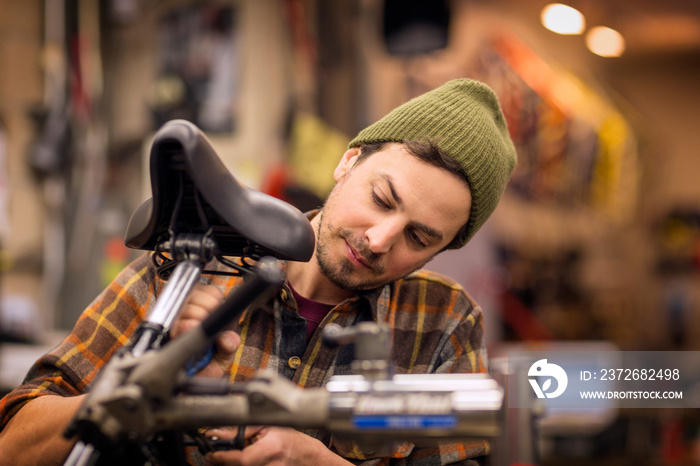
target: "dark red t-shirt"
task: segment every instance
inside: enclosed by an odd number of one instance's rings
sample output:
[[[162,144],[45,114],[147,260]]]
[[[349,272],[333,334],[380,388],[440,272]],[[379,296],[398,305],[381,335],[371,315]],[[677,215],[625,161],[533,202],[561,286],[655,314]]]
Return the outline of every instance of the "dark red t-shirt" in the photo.
[[[290,288],[297,303],[299,314],[307,320],[307,332],[306,337],[308,341],[325,316],[326,316],[335,305],[322,303],[308,299],[298,294],[291,285]]]

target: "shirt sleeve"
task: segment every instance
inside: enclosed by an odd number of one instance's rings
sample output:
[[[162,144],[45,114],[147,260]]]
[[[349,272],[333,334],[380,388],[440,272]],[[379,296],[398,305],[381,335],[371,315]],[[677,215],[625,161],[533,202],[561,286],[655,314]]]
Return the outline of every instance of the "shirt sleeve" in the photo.
[[[483,342],[484,329],[481,309],[469,296],[465,295],[469,303],[468,308],[464,313],[464,317],[448,338],[448,344],[444,345],[439,358],[440,363],[435,369],[434,373],[483,373],[487,371],[487,365],[485,348]],[[446,443],[440,443],[436,446],[432,447],[415,448],[407,458],[398,460],[390,460],[389,464],[396,466],[461,465],[474,465],[481,464],[490,451],[490,443],[486,440],[480,440]]]
[[[29,401],[43,395],[75,396],[86,392],[99,371],[115,352],[126,343],[142,320],[146,311],[155,300],[156,291],[160,286],[160,280],[156,278],[155,271],[148,254],[143,254],[123,270],[112,282],[87,308],[80,316],[71,332],[56,348],[39,358],[30,369],[22,384],[0,400],[0,429]]]
[[[441,348],[434,373],[487,373],[488,363],[484,340],[484,329],[482,308],[465,293],[464,297],[469,304],[466,311],[452,311],[462,316],[453,331],[447,335],[447,343]]]

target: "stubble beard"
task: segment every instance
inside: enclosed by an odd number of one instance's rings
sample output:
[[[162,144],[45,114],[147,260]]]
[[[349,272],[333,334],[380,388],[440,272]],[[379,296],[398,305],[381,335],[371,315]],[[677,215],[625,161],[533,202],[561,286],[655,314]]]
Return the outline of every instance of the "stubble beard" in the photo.
[[[388,283],[392,280],[372,279],[356,280],[351,277],[357,268],[345,257],[341,257],[338,261],[334,261],[328,247],[329,241],[334,237],[348,242],[372,267],[368,272],[375,276],[379,277],[384,274],[384,269],[379,263],[375,255],[369,251],[368,247],[357,240],[349,229],[338,228],[336,232],[330,225],[324,226],[323,210],[319,213],[320,217],[317,231],[316,254],[316,259],[321,271],[331,283],[341,289],[355,293],[375,289]]]

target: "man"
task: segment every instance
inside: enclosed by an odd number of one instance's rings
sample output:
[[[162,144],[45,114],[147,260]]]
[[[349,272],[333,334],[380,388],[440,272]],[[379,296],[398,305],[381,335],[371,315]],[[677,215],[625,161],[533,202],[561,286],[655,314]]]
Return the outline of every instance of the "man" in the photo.
[[[258,309],[248,309],[231,330],[220,334],[216,357],[199,375],[227,377],[232,381],[247,381],[259,368],[272,368],[303,387],[322,387],[331,375],[350,373],[351,350],[324,348],[319,333],[331,322],[346,326],[369,320],[389,323],[397,373],[485,372],[481,310],[457,283],[436,274],[418,270],[440,251],[463,246],[494,211],[517,160],[495,93],[481,83],[463,79],[452,81],[397,108],[353,139],[334,172],[336,184],[321,211],[309,213],[316,236],[316,251],[309,263],[287,262],[287,282],[280,294]],[[60,436],[101,366],[127,340],[163,285],[145,256],[131,264],[86,310],[67,339],[54,351],[41,358],[29,373],[26,381],[0,403],[4,428],[0,433],[0,464],[11,463],[21,457],[23,462],[65,458],[72,444]],[[486,443],[448,444],[432,448],[418,448],[402,442],[388,456],[378,456],[322,432],[302,432],[280,427],[261,427],[248,431],[250,445],[242,450],[207,454],[208,464],[386,464],[392,456],[401,464],[449,464],[488,454]],[[219,304],[237,280],[213,276],[211,284],[196,287],[171,333],[174,338],[200,321]],[[209,435],[231,436],[230,428],[213,429]]]

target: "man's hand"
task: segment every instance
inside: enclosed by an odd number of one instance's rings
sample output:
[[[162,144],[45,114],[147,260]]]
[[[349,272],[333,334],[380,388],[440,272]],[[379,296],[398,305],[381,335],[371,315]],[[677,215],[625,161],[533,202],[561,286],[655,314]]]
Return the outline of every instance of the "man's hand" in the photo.
[[[247,446],[242,450],[233,450],[208,453],[205,457],[207,465],[250,466],[287,466],[350,465],[352,464],[332,452],[322,443],[316,439],[291,428],[261,426],[247,427],[245,435]],[[237,431],[235,427],[209,430],[206,435],[227,439],[235,438]]]
[[[198,325],[224,301],[224,293],[214,285],[207,285],[197,284],[190,294],[178,318],[173,325],[170,332],[171,338],[177,338],[177,336]],[[216,343],[216,353],[210,363],[197,374],[203,376],[220,378],[225,374],[240,343],[240,335],[230,330],[225,330],[218,337]]]

